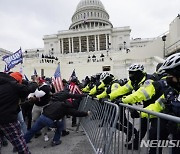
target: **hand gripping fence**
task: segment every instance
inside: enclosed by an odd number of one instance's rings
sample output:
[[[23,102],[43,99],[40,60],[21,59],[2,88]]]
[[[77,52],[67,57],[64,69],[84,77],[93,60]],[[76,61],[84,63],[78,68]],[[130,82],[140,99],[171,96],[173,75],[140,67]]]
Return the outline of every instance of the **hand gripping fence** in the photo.
[[[112,103],[113,102],[106,101],[103,103],[101,103],[96,99],[88,96],[80,103],[79,110],[86,111],[91,111],[91,115],[85,118],[81,118],[79,122],[81,126],[85,132],[96,154],[127,154],[131,153],[138,154],[180,154],[180,118],[176,116],[150,111],[142,108],[142,106],[134,105],[121,104],[117,105]],[[144,118],[137,116],[142,114],[140,113],[147,113],[148,117]],[[134,117],[134,111],[137,112]],[[79,128],[78,124],[77,131]]]

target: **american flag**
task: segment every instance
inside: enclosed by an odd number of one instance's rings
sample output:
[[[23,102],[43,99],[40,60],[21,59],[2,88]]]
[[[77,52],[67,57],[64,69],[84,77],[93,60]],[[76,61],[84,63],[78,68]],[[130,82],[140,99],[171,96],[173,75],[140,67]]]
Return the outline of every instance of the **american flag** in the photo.
[[[70,93],[75,94],[82,94],[81,90],[79,89],[78,85],[74,84],[76,83],[71,82],[69,86]]]
[[[52,78],[52,82],[55,89],[55,92],[58,92],[64,89],[61,77],[60,68],[60,64],[58,64],[58,66],[54,74],[54,77]]]
[[[76,72],[75,74],[75,69],[74,69],[71,75],[69,80],[70,84],[69,87],[70,93],[75,94],[82,94],[82,93],[77,84],[77,83],[71,81],[73,77],[77,79]]]

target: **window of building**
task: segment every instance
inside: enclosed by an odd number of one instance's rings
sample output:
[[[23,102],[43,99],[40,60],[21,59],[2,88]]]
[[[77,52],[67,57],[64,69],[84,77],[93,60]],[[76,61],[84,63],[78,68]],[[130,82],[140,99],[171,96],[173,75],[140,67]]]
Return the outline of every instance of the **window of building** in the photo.
[[[102,71],[110,71],[111,69],[111,67],[109,66],[103,66],[102,69]]]

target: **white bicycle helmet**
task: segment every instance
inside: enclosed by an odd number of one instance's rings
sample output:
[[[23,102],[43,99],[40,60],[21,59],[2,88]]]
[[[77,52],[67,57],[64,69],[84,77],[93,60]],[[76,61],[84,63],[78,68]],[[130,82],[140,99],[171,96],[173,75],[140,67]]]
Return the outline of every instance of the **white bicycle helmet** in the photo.
[[[176,68],[178,66],[180,66],[180,53],[175,53],[177,54],[174,54],[168,57],[162,65],[160,69],[161,70],[170,70]]]
[[[142,71],[143,73],[144,69],[144,66],[140,64],[132,64],[128,69],[128,71],[135,71],[133,72],[138,71]]]
[[[106,79],[106,78],[110,76],[111,75],[107,72],[103,72],[100,77],[100,81],[101,79],[102,81]]]

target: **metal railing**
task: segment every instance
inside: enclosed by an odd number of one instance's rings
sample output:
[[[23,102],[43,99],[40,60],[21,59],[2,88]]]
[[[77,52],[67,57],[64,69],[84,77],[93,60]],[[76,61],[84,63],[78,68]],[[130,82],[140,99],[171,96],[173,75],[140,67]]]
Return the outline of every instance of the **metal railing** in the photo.
[[[104,102],[103,104],[99,103],[97,99],[92,99],[92,97],[86,97],[81,103],[79,107],[79,110],[87,111],[91,111],[91,115],[87,118],[82,118],[80,119],[80,123],[86,134],[96,154],[102,154],[100,153],[107,154],[108,154],[110,148],[113,135],[113,134],[115,131],[115,125],[116,125],[119,114],[119,108],[117,105],[110,102]],[[77,129],[78,131],[78,126]]]
[[[144,109],[140,106],[134,106],[125,104],[121,104],[117,105],[106,100],[102,105],[97,99],[93,99],[89,96],[83,100],[80,105],[79,110],[88,111],[88,110],[92,112],[90,117],[80,119],[80,123],[86,134],[96,154],[124,154],[122,153],[130,154],[128,153],[143,154],[148,153],[159,154],[164,153],[162,154],[170,153],[174,154],[176,149],[179,148],[180,150],[180,134],[179,130],[177,135],[175,132],[169,132],[168,129],[176,125],[180,124],[180,118],[175,116],[170,115],[161,113],[158,113]],[[131,117],[134,110],[139,116],[142,112],[147,113],[147,118],[142,118],[138,117],[134,118]],[[175,145],[179,140],[179,147],[176,147],[169,146],[170,141],[175,142],[171,144]],[[166,126],[170,126],[169,128]],[[164,143],[167,142],[168,144]]]

